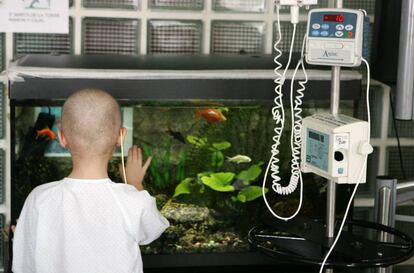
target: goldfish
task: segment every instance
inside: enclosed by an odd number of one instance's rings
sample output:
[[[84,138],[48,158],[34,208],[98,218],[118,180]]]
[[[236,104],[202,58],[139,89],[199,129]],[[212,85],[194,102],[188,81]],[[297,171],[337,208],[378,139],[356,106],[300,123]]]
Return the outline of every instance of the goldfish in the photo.
[[[185,144],[186,143],[185,139],[181,133],[179,132],[174,131],[170,128],[168,128],[164,131],[175,139]]]
[[[201,109],[197,108],[195,111],[196,114],[201,117],[205,119],[207,122],[212,123],[224,121],[226,120],[226,118],[220,110],[209,108],[205,109]]]
[[[238,164],[242,163],[246,163],[251,162],[251,158],[245,155],[238,155],[231,157],[227,157],[227,160],[230,162],[234,162]]]
[[[41,130],[37,130],[37,138],[40,137],[42,137],[47,136],[50,140],[54,140],[55,138],[55,134],[52,130],[51,131],[49,127],[45,127],[45,128]]]

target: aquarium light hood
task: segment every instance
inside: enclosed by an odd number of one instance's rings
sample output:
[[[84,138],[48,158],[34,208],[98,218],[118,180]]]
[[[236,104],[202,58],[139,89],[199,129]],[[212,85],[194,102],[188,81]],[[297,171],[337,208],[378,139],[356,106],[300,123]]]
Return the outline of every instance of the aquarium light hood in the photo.
[[[244,79],[267,79],[272,80],[274,77],[273,69],[238,69],[234,68],[230,69],[203,69],[183,70],[178,67],[174,70],[158,69],[105,69],[73,68],[69,67],[65,68],[25,66],[20,65],[28,56],[10,64],[8,71],[8,77],[10,82],[23,81],[25,77],[31,77],[49,79],[59,78],[70,79],[137,79],[141,80],[152,79]],[[331,79],[331,70],[326,70],[317,69],[308,71],[308,76],[310,80],[315,80],[326,81]],[[362,75],[356,71],[345,71],[341,75],[341,80],[350,80],[361,79]],[[302,71],[298,71],[295,77],[298,80],[304,79],[304,75]],[[287,81],[291,79],[293,74],[293,70],[288,70],[286,77]]]
[[[98,70],[80,69],[59,69],[35,67],[17,67],[12,64],[8,71],[8,77],[10,82],[19,81],[24,81],[24,77],[33,77],[49,79],[57,78],[74,79],[104,79],[108,78],[117,79],[169,79],[267,79],[271,80],[275,77],[272,70],[255,70],[251,71],[241,70],[227,70],[223,71],[217,70],[193,70],[195,71],[179,70],[172,71],[164,70],[154,70],[150,71],[144,70],[108,70],[102,69]],[[313,80],[330,80],[330,71],[324,70],[313,70],[308,73],[308,77]],[[355,71],[345,71],[341,76],[341,80],[350,80],[361,79],[361,75]],[[295,79],[299,80],[304,79],[304,73],[300,71],[296,74]],[[289,70],[286,75],[286,80],[292,79],[293,71]]]
[[[28,100],[64,100],[73,92],[83,88],[92,87],[104,89],[120,100],[167,100],[200,99],[214,100],[218,99],[243,100],[272,100],[274,85],[273,59],[272,55],[249,56],[244,55],[236,56],[199,55],[194,56],[118,56],[88,55],[84,56],[72,55],[27,55],[11,63],[7,72],[10,85],[10,98],[15,101]],[[308,75],[310,83],[306,99],[329,99],[331,74],[330,70],[308,69]],[[342,75],[343,99],[359,99],[362,75],[357,71],[344,71]],[[294,70],[289,70],[287,74],[287,82],[291,79]],[[302,79],[304,74],[297,74],[296,79]]]

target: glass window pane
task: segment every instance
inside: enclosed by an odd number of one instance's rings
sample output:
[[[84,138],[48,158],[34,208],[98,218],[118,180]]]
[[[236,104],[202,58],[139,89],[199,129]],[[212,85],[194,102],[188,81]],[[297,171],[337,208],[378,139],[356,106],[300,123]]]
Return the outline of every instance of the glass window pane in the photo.
[[[33,33],[14,33],[14,52],[15,56],[19,56],[27,54],[69,54],[73,53],[73,24],[72,19],[69,22],[69,34],[55,34]]]
[[[162,9],[181,10],[202,10],[204,7],[204,1],[202,0],[150,0],[149,3],[149,8],[156,9]]]
[[[266,1],[264,0],[213,0],[212,6],[213,10],[218,11],[242,12],[255,13],[262,13],[266,11]]]
[[[83,21],[83,54],[109,54],[132,55],[137,55],[139,52],[139,21],[134,19],[96,18],[85,18]]]
[[[262,22],[234,21],[212,21],[211,40],[211,53],[216,54],[259,54],[264,52],[264,45],[266,24]]]
[[[202,21],[182,20],[150,20],[148,23],[148,54],[198,54],[202,52]]]
[[[139,9],[140,1],[138,0],[83,0],[83,6],[87,8],[104,8],[123,9]]]

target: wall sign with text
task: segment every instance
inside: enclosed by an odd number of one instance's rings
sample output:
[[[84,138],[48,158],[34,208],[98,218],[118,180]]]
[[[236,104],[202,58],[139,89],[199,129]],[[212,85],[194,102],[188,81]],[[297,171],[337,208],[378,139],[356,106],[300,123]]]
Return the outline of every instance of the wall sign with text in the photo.
[[[0,0],[0,32],[15,32],[38,33],[69,33],[69,0]]]

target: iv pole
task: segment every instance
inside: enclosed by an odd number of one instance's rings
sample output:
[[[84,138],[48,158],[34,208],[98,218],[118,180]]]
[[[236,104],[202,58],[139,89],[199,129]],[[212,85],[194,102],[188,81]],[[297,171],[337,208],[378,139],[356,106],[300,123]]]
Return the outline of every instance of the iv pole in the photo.
[[[326,226],[326,235],[329,239],[332,244],[334,239],[335,233],[335,222],[336,200],[336,184],[333,180],[328,180],[327,191],[327,203]],[[331,82],[331,89],[330,108],[331,114],[336,115],[338,114],[340,98],[340,81],[341,67],[337,66],[332,67]],[[343,4],[342,0],[329,0],[329,7],[335,6],[335,8],[342,8]],[[328,269],[325,270],[326,273],[333,273],[333,269]]]

